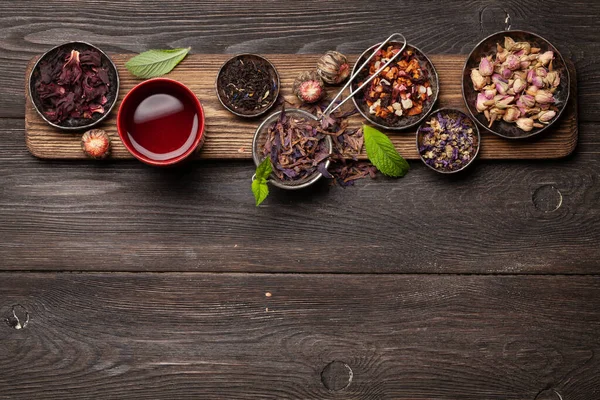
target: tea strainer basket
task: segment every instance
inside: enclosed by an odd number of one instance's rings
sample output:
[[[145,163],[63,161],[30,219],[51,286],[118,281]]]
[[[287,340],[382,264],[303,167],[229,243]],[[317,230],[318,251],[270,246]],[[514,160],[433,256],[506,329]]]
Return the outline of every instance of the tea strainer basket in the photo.
[[[253,140],[252,151],[254,163],[257,167],[265,158],[262,153],[267,137],[269,127],[279,118],[282,111],[279,111],[272,114],[258,127]],[[314,173],[302,179],[297,180],[285,181],[280,179],[274,174],[270,175],[269,183],[279,188],[291,190],[301,189],[309,186],[317,181],[323,176],[321,172],[315,171]],[[304,118],[304,119],[317,122],[318,118],[306,111],[293,108],[284,110],[287,116]],[[333,142],[330,136],[326,135],[324,139],[327,150],[330,155],[333,153]],[[330,160],[325,160],[325,168],[329,168]],[[254,180],[255,176],[251,178]]]

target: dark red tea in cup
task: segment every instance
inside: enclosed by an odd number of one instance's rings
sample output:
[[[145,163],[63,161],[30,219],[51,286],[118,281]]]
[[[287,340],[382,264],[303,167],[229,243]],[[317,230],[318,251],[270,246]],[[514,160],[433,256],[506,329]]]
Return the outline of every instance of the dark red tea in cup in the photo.
[[[138,159],[152,165],[162,166],[174,164],[188,157],[203,142],[204,122],[204,116],[202,106],[192,91],[184,85],[176,81],[162,78],[157,78],[138,84],[125,97],[120,107],[117,120],[118,132],[121,139],[128,150]]]

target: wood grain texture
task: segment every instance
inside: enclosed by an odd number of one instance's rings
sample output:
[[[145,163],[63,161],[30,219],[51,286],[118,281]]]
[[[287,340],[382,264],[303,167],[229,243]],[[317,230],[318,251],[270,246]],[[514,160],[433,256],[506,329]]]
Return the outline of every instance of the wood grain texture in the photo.
[[[231,56],[225,55],[195,54],[187,57],[168,77],[186,84],[201,100],[206,117],[205,142],[203,147],[194,157],[204,159],[252,159],[252,140],[255,130],[264,118],[248,120],[233,115],[224,109],[217,99],[214,86],[219,67]],[[572,85],[572,95],[566,110],[560,121],[541,137],[526,141],[508,141],[481,129],[482,140],[479,158],[484,159],[541,159],[566,157],[576,147],[578,131],[576,77],[571,65]],[[86,159],[80,144],[81,134],[66,133],[50,126],[39,116],[28,98],[26,105],[26,141],[29,149],[36,157],[54,159]],[[435,56],[430,57],[439,75],[440,87],[440,97],[435,107],[455,107],[467,112],[461,92],[462,73],[465,57],[454,55]],[[300,103],[291,90],[294,79],[303,71],[314,69],[319,55],[286,55],[274,54],[267,56],[279,71],[281,82],[281,95],[289,102],[300,107]],[[112,114],[98,128],[103,129],[110,135],[113,146],[112,158],[119,159],[133,158],[121,142],[116,129],[116,116],[121,100],[130,89],[141,81],[130,74],[124,65],[133,55],[118,54],[112,57],[119,71],[121,82],[119,99]],[[407,159],[420,159],[415,144],[416,128],[400,133],[391,131],[387,132],[399,152]],[[358,114],[350,118],[350,127],[359,127],[366,121]],[[25,77],[25,88],[33,65],[35,59],[30,62]],[[329,88],[329,95],[337,94],[338,88]],[[364,149],[358,158],[367,159]],[[350,56],[351,64],[358,56]]]
[[[23,140],[23,121],[13,120],[0,130],[5,150],[0,168],[0,268],[7,270],[194,271],[400,273],[599,273],[600,233],[599,143],[595,138],[598,124],[583,124],[581,149],[563,161],[496,163],[480,161],[468,174],[448,179],[429,170],[419,161],[411,162],[411,171],[402,179],[363,180],[352,188],[329,187],[325,181],[313,189],[291,193],[275,189],[262,207],[255,208],[249,183],[254,168],[250,162],[222,162],[196,161],[176,169],[158,170],[130,160],[99,163],[36,160],[28,154]]]
[[[505,11],[511,15],[512,28],[530,30],[547,38],[560,49],[564,57],[573,61],[579,73],[581,116],[582,121],[600,121],[600,76],[597,66],[600,61],[600,46],[597,40],[597,16],[600,12],[600,3],[592,0],[568,3],[568,12],[556,12],[565,8],[565,2],[533,0],[525,2],[518,0],[492,1],[487,0],[428,2],[409,0],[387,4],[385,19],[380,11],[368,3],[357,1],[345,2],[342,8],[337,0],[311,0],[300,2],[254,2],[250,5],[244,2],[183,1],[134,0],[125,2],[105,0],[91,0],[84,4],[77,0],[49,0],[42,2],[0,1],[0,74],[2,81],[0,88],[0,117],[23,117],[25,104],[22,79],[28,60],[54,46],[72,40],[86,40],[112,52],[124,53],[145,51],[150,48],[191,47],[194,53],[309,53],[318,54],[334,49],[350,54],[359,54],[371,45],[395,31],[404,32],[412,43],[428,54],[467,54],[483,37],[504,28]]]
[[[596,311],[600,300],[600,277],[370,276],[366,285],[365,276],[316,275],[163,274],[12,274],[0,278],[0,317],[11,315],[12,306],[19,303],[31,316],[26,328],[18,330],[0,324],[0,399],[269,399],[454,400],[534,400],[544,389],[556,389],[565,399],[594,400],[600,397],[600,314]],[[345,362],[354,374],[348,387],[338,391],[327,391],[321,380],[322,371],[331,361]]]

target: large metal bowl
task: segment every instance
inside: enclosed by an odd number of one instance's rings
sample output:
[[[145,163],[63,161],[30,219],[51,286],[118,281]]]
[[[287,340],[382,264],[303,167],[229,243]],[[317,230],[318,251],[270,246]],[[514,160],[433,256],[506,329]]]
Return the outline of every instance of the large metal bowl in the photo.
[[[466,61],[463,70],[462,94],[466,105],[472,117],[486,130],[501,137],[509,139],[517,139],[528,138],[539,134],[546,130],[558,120],[566,107],[570,94],[570,78],[567,66],[559,51],[547,40],[536,34],[526,31],[503,31],[492,34],[481,41],[472,51]],[[516,41],[527,41],[534,47],[540,47],[542,53],[549,50],[554,52],[553,69],[559,73],[560,83],[554,94],[558,110],[557,114],[551,122],[542,128],[534,128],[528,132],[521,130],[516,124],[506,122],[502,120],[494,122],[490,128],[484,114],[477,111],[476,102],[478,93],[474,88],[470,75],[472,68],[478,68],[481,58],[495,54],[497,43],[503,44],[505,35]]]

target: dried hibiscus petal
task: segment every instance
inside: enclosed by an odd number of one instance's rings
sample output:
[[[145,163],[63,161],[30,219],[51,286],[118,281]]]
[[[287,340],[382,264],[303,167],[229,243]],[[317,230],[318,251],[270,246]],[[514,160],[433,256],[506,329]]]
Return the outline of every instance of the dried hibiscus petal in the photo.
[[[101,55],[98,51],[93,49],[82,51],[61,49],[39,62],[39,71],[35,83],[35,89],[41,104],[42,111],[48,120],[59,124],[69,118],[90,118],[96,113],[104,114],[110,84],[107,66],[103,65]]]

